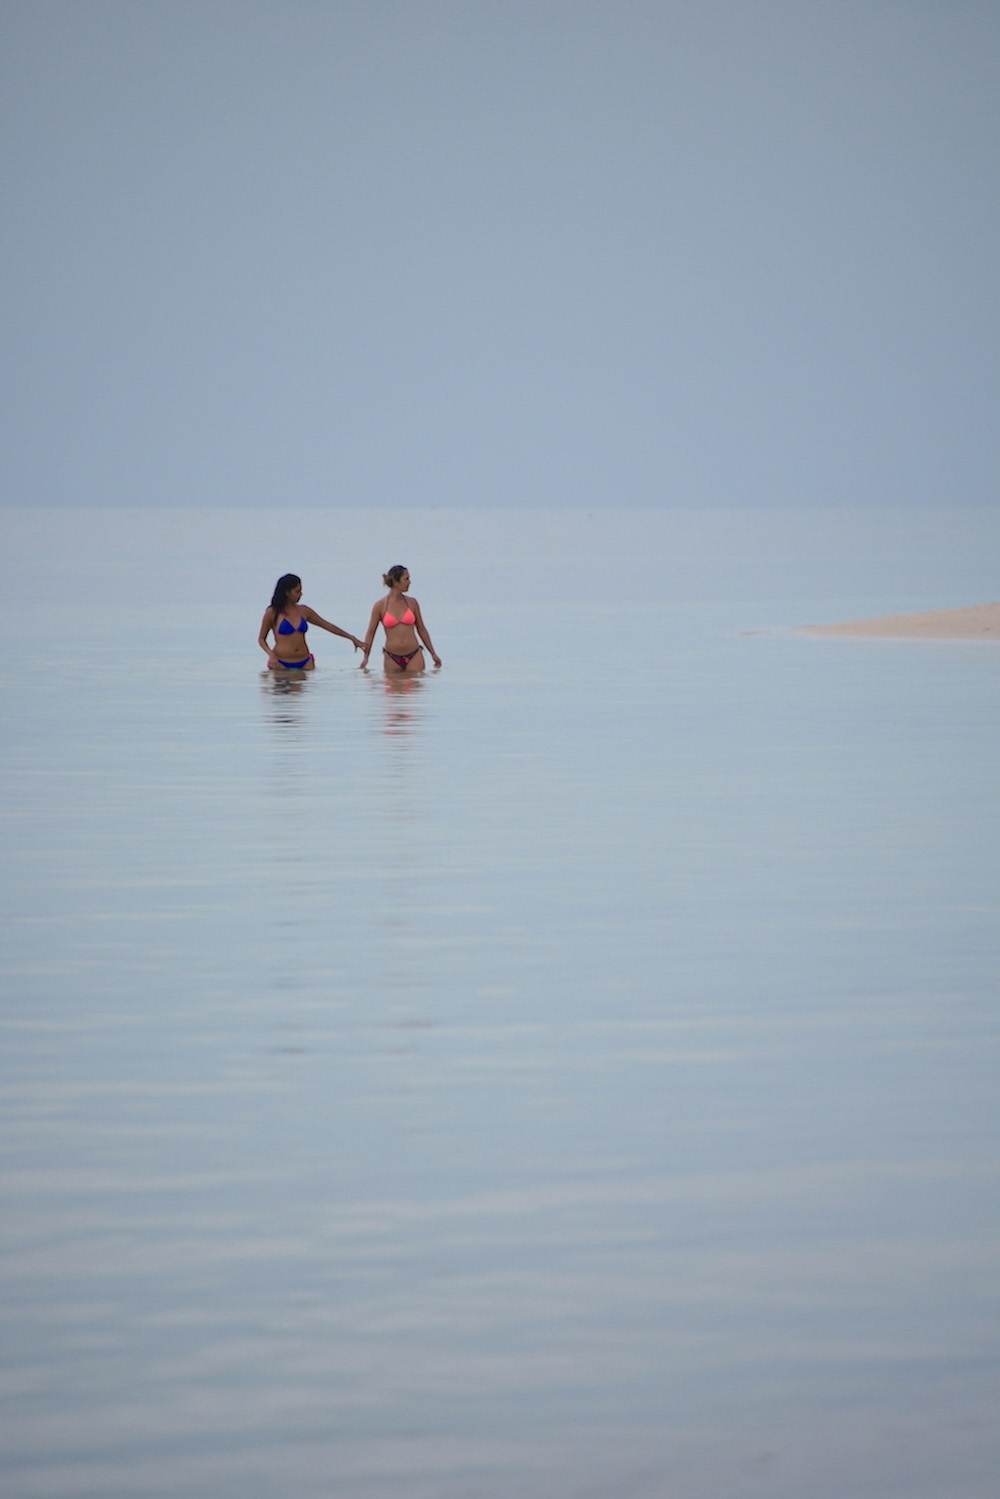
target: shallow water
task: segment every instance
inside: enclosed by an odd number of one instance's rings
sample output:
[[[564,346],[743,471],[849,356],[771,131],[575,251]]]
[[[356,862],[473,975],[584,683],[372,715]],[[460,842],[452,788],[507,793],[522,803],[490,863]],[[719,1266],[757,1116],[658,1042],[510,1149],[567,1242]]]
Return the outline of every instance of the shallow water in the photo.
[[[799,1499],[993,1499],[996,1472],[997,1004],[999,648],[984,645],[814,640],[789,633],[799,623],[987,601],[999,525],[993,516],[737,513],[302,515],[274,524],[262,513],[9,512],[8,599],[28,575],[40,610],[18,611],[4,667],[3,1216],[2,1489],[6,1499],[247,1499],[578,1499],[712,1499],[759,1494]],[[404,683],[357,671],[349,646],[316,630],[317,673],[273,681],[254,639],[277,572],[302,571],[307,603],[360,634],[385,566],[408,566],[445,668]]]

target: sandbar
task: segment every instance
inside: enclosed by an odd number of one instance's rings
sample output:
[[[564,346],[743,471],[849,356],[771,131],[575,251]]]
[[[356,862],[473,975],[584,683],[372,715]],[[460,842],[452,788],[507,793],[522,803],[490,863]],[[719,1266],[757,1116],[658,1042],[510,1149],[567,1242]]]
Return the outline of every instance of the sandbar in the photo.
[[[1000,602],[967,607],[812,626],[800,627],[798,633],[820,636],[871,637],[910,639],[967,640],[1000,640]]]

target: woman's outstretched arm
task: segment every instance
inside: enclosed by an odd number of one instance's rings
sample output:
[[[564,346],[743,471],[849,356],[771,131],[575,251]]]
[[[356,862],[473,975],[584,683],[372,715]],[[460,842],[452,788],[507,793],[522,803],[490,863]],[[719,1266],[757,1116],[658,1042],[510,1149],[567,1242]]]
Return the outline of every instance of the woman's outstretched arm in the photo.
[[[349,632],[327,621],[320,616],[310,607],[300,605],[301,612],[310,624],[314,624],[334,634],[351,641],[356,649],[360,649],[363,645],[362,641]]]

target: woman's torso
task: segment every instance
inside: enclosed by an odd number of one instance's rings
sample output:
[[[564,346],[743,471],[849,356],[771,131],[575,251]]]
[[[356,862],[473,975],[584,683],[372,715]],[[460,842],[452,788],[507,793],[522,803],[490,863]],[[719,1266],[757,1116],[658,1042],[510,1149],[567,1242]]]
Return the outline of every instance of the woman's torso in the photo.
[[[409,598],[405,596],[394,600],[391,595],[385,601],[382,617],[387,649],[402,652],[414,649],[418,644],[415,628],[416,622],[416,613]]]
[[[293,610],[291,614],[280,614],[275,620],[273,627],[275,642],[275,654],[279,659],[289,661],[307,658],[310,653],[304,636],[309,625],[302,610]]]

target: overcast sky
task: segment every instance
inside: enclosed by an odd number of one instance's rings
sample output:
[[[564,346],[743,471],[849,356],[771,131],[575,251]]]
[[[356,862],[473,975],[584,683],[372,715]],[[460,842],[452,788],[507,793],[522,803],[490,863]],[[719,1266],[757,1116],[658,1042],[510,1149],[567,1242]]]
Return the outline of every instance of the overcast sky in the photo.
[[[3,9],[5,394],[0,497],[5,504],[389,505],[968,504],[995,499],[1000,445],[998,354],[1000,7],[995,0],[230,0],[8,0]]]

